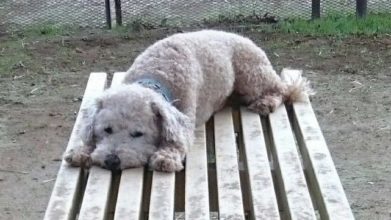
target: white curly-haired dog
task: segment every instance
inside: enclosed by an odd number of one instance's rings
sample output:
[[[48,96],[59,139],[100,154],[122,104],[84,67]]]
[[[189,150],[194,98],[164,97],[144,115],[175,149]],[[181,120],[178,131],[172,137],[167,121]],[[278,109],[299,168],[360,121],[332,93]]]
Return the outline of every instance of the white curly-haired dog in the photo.
[[[170,172],[182,170],[187,149],[192,145],[195,127],[206,122],[215,112],[222,108],[230,95],[235,92],[248,107],[252,111],[265,115],[273,111],[284,102],[300,101],[303,97],[311,92],[308,82],[301,77],[289,82],[282,80],[276,73],[263,50],[256,46],[250,39],[234,34],[220,31],[204,30],[204,31],[176,34],[155,43],[138,56],[129,70],[122,84],[116,87],[107,89],[83,114],[82,127],[79,132],[83,143],[80,147],[65,153],[65,160],[72,165],[79,166],[89,166],[93,164],[112,170],[116,170],[148,165],[155,170]]]

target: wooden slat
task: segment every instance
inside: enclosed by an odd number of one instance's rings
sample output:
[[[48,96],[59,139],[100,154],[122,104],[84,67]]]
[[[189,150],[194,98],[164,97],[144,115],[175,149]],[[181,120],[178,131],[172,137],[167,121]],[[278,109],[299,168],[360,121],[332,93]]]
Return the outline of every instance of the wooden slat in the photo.
[[[116,74],[115,72],[112,80],[111,87],[120,85],[124,79],[126,75],[126,72],[116,72]]]
[[[266,219],[271,220],[276,219],[280,219],[276,195],[274,190],[273,181],[271,173],[271,169],[269,163],[265,140],[263,133],[261,121],[259,115],[242,108],[241,111],[241,118],[245,155],[249,178],[249,184],[250,188],[253,219]]]
[[[90,169],[87,185],[85,191],[82,205],[80,211],[79,216],[79,220],[89,220],[93,219],[96,220],[101,219],[105,219],[107,215],[108,202],[111,184],[111,171],[95,166]]]
[[[310,182],[314,187],[319,207],[319,211],[322,219],[354,219],[352,212],[333,162],[329,151],[313,111],[308,101],[307,103],[300,103],[294,104],[295,117],[298,125],[296,128],[301,137],[299,142],[301,146],[301,150],[303,154],[303,158],[309,166],[308,171]]]
[[[277,175],[282,193],[284,205],[284,212],[292,219],[302,220],[307,219],[316,219],[314,210],[303,171],[293,134],[291,128],[288,116],[284,105],[281,105],[275,112],[270,114],[269,117],[272,135],[271,136],[274,144],[273,149],[275,158]]]
[[[139,168],[135,169],[127,169],[122,171],[120,183],[118,193],[115,212],[114,219],[119,220],[123,220],[127,219],[131,220],[140,219],[142,212],[142,204],[144,172],[144,168]],[[113,80],[111,86],[116,86],[120,84],[123,80],[127,72],[118,72],[114,74]]]
[[[219,215],[222,220],[228,219],[230,220],[245,219],[244,214],[242,195],[239,174],[237,150],[232,114],[232,110],[230,108],[226,108],[215,115],[214,120],[215,141],[216,161],[217,182],[218,186],[218,193]]]
[[[75,217],[76,205],[77,207],[76,201],[79,191],[80,184],[82,176],[81,168],[69,167],[64,160],[61,164],[48,206],[44,218],[46,220],[50,220],[54,219],[59,220],[71,219]],[[89,78],[81,106],[80,110],[84,108],[89,101],[93,99],[102,92],[106,84],[106,73],[92,73]],[[82,141],[77,136],[77,130],[80,125],[82,116],[79,112],[66,150],[72,149]]]
[[[340,180],[336,170],[326,143],[308,97],[305,102],[298,102],[293,104],[294,114],[294,128],[298,136],[298,140],[301,151],[303,155],[303,159],[308,166],[307,168],[309,177],[309,182],[314,189],[316,198],[319,208],[320,215],[322,219],[343,219],[349,220],[354,218]],[[284,69],[282,76],[287,75],[296,76],[302,72],[299,70],[292,70]]]
[[[208,178],[207,167],[206,137],[205,130],[205,126],[201,126],[196,129],[195,134],[195,140],[193,146],[191,146],[187,154],[186,159],[186,177],[185,184],[186,182],[185,197],[185,215],[186,219],[191,220],[200,219],[198,220],[210,219],[209,206]]]
[[[175,183],[175,173],[167,173],[154,171],[153,174],[151,192],[151,197],[149,211],[149,218],[147,219],[154,220],[172,220],[174,217],[174,205]]]
[[[111,186],[112,172],[109,170],[94,166],[90,170],[87,185],[85,191],[84,196],[79,215],[80,220],[98,219],[102,219],[106,218],[108,210],[108,206]],[[113,78],[113,83],[115,80]]]
[[[117,200],[114,219],[118,220],[122,220],[129,219],[129,220],[140,219],[142,212],[142,199],[144,171],[144,168],[137,168],[133,169],[129,169],[122,171]]]

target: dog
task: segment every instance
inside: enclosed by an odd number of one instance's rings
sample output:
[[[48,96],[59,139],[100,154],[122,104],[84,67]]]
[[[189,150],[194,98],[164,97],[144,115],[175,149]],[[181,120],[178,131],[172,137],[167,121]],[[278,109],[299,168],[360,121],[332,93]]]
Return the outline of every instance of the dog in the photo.
[[[281,104],[301,101],[312,93],[309,83],[304,77],[299,76],[289,81],[284,81],[277,75],[264,51],[249,39],[236,34],[212,30],[175,34],[155,43],[138,56],[128,71],[121,85],[107,89],[82,112],[82,124],[78,131],[79,136],[82,141],[77,147],[65,153],[64,158],[70,165],[88,167],[92,165],[97,165],[110,170],[120,170],[148,165],[154,170],[168,172],[180,171],[184,168],[183,163],[188,148],[192,145],[196,126],[204,124],[213,114],[224,106],[227,100],[233,93],[240,97],[241,102],[254,112],[264,115],[271,113]]]

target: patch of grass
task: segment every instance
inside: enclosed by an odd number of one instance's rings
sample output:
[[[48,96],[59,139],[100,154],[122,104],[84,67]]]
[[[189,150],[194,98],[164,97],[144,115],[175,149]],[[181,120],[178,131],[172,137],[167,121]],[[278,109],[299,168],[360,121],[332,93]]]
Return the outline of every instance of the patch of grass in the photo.
[[[155,27],[152,24],[140,18],[134,20],[127,25],[132,31],[137,31],[135,32],[146,30],[152,29]]]
[[[4,77],[16,75],[22,75],[28,73],[45,73],[44,68],[45,65],[51,62],[57,65],[61,65],[62,62],[65,62],[70,55],[70,53],[74,51],[74,48],[69,48],[65,45],[62,45],[59,37],[55,37],[48,39],[45,37],[34,37],[28,36],[22,37],[18,36],[16,37],[12,37],[2,40],[0,44],[0,76]],[[52,42],[53,46],[49,51],[50,53],[41,52],[37,54],[37,50],[46,42]],[[50,57],[47,60],[43,57]]]
[[[145,18],[136,18],[131,21],[127,23],[122,26],[115,26],[109,31],[111,31],[116,34],[117,34],[121,37],[129,37],[130,32],[131,33],[135,33],[144,32],[144,34],[148,34],[144,31],[146,31],[163,28],[170,29],[174,29],[178,27],[180,27],[180,25],[175,23],[173,19],[170,19],[170,20],[166,18],[162,19],[158,22],[144,19]]]
[[[19,37],[19,38],[30,37],[49,37],[65,36],[70,35],[76,31],[77,31],[77,27],[74,27],[70,25],[63,25],[48,23],[43,23],[43,24],[27,27],[21,30],[15,31],[11,31],[13,35]]]
[[[221,14],[216,17],[206,18],[203,20],[203,24],[207,26],[225,25],[229,26],[242,25],[253,25],[266,24],[270,24],[277,23],[277,19],[275,16],[271,16],[267,14],[261,15],[254,12],[251,14],[240,14],[242,13],[235,14],[229,13],[225,14]]]
[[[35,62],[33,53],[34,44],[42,41],[51,40],[60,40],[62,36],[68,36],[78,31],[77,29],[69,26],[63,26],[51,24],[41,24],[43,25],[32,26],[22,30],[14,31],[11,30],[9,35],[5,38],[1,40],[0,47],[0,76],[9,76],[18,73],[24,73],[29,71],[40,72],[43,66]],[[58,51],[59,53],[66,49],[65,47],[61,47]]]
[[[335,14],[331,14],[320,19],[310,21],[302,19],[295,19],[282,21],[277,25],[277,30],[287,33],[296,33],[309,35],[316,36],[335,36],[358,35],[365,35],[369,36],[379,34],[391,33],[391,13],[386,13],[382,14],[368,14],[366,18],[358,18],[354,15],[343,16]]]
[[[14,40],[10,41],[6,41],[1,43],[0,52],[0,76],[7,76],[20,69],[23,69],[31,64],[31,56],[27,53],[23,47],[23,41],[19,40]]]

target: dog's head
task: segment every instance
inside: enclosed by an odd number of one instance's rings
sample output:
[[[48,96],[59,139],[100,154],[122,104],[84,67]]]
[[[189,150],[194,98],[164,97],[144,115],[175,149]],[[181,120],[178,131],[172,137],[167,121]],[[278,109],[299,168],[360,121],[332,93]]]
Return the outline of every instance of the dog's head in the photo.
[[[186,142],[184,133],[189,124],[189,118],[164,99],[162,96],[151,89],[135,84],[131,84],[108,89],[90,105],[83,112],[83,122],[79,133],[84,143],[96,147],[91,155],[92,160],[94,164],[105,168],[114,170],[135,167],[139,167],[147,164],[149,158],[159,147],[162,142],[178,142],[182,143]]]

